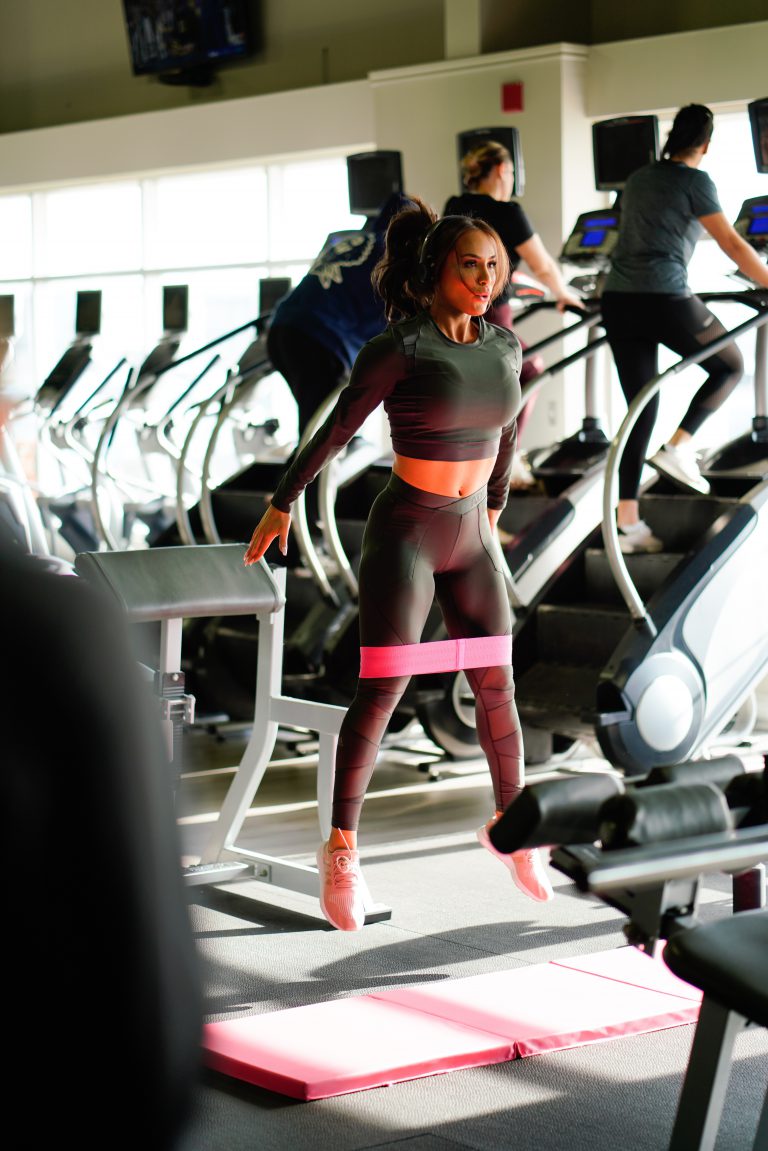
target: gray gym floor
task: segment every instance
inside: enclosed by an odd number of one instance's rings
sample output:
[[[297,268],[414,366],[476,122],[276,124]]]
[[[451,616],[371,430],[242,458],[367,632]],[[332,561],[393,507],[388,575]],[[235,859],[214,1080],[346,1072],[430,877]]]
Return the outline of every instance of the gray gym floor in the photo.
[[[551,868],[556,900],[541,906],[519,894],[502,865],[479,847],[473,833],[493,808],[488,778],[482,762],[446,763],[417,726],[384,749],[364,809],[359,841],[366,878],[375,899],[392,907],[392,918],[347,935],[331,928],[308,897],[279,893],[251,879],[189,889],[190,911],[203,966],[208,1020],[217,1020],[418,983],[524,966],[625,945],[622,914],[593,897],[581,895],[564,876]],[[688,1025],[477,1069],[457,1071],[320,1101],[299,1102],[205,1070],[183,1151],[313,1151],[317,1148],[350,1151],[387,1147],[405,1151],[562,1151],[665,1151],[694,1029]],[[251,849],[312,864],[318,841],[313,744],[279,741],[238,843]],[[243,733],[223,737],[195,729],[185,736],[179,818],[186,861],[196,862],[244,748]],[[768,1032],[758,1028],[739,1037],[716,1151],[749,1151],[765,1091],[768,1066]],[[593,750],[577,744],[570,755],[531,770],[528,778],[610,768]],[[704,882],[701,919],[731,914],[730,878],[718,875]],[[328,1035],[330,1045],[354,1041],[348,1036]]]

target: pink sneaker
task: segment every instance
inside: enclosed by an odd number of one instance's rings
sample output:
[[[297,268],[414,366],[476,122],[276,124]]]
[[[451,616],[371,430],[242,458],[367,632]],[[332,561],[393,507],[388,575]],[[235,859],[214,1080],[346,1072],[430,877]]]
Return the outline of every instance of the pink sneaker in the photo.
[[[492,843],[488,833],[495,820],[491,820],[488,824],[484,825],[477,830],[477,837],[480,843],[509,869],[513,881],[519,890],[535,901],[546,902],[553,899],[554,892],[538,849],[525,849],[512,853],[500,853]]]
[[[365,915],[360,884],[361,877],[358,851],[345,848],[329,851],[327,843],[323,843],[317,852],[317,863],[320,874],[320,905],[325,918],[335,927],[343,931],[358,931],[363,927]]]

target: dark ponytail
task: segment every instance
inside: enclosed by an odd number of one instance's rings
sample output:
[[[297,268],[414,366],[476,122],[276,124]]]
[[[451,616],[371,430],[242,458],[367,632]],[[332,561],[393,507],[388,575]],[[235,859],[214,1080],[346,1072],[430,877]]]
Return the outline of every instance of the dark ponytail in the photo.
[[[384,254],[373,269],[372,282],[374,289],[384,301],[387,321],[392,322],[415,315],[426,303],[422,285],[417,282],[416,271],[418,267],[421,248],[426,234],[438,219],[437,212],[417,197],[409,196],[413,206],[404,208],[391,219],[386,231]]]
[[[705,144],[711,139],[713,128],[713,115],[710,109],[701,104],[690,104],[680,109],[675,117],[673,124],[662,152],[664,158],[677,155],[684,155]]]

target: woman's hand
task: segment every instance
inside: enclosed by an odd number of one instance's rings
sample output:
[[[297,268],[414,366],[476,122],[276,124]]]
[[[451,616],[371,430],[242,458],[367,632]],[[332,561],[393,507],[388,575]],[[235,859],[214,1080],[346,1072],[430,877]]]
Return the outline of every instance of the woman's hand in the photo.
[[[254,564],[260,560],[273,540],[278,536],[280,541],[279,547],[282,554],[287,554],[288,534],[292,518],[288,512],[283,512],[270,504],[254,531],[250,542],[244,556],[244,564],[249,565]]]
[[[577,308],[584,311],[584,302],[583,298],[566,289],[556,298],[556,307],[559,312],[563,313],[569,308]]]

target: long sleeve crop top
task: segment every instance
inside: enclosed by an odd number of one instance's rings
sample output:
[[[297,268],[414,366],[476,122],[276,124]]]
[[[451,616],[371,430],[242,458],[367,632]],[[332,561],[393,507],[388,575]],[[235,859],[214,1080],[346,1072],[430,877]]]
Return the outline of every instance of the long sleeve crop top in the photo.
[[[488,486],[488,508],[500,510],[506,505],[512,460],[516,443],[516,419],[521,403],[519,376],[522,359],[520,344],[514,333],[480,319],[478,337],[473,343],[459,344],[445,336],[426,312],[392,325],[361,348],[347,384],[328,418],[286,469],[272,497],[272,504],[281,511],[289,511],[292,503],[327,463],[339,453],[382,401],[388,417],[394,452],[411,458],[450,461],[496,458]]]

